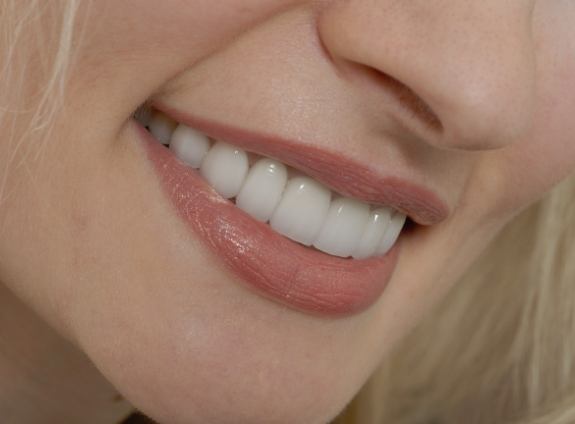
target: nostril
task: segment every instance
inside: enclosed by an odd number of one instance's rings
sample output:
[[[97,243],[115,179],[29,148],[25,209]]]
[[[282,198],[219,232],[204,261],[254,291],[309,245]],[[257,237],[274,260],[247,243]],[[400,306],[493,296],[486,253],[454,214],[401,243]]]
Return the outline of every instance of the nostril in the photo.
[[[350,63],[347,65],[358,69],[362,71],[357,73],[363,75],[371,80],[375,85],[380,87],[396,100],[405,113],[410,118],[417,121],[433,132],[440,133],[444,130],[442,122],[427,102],[426,102],[408,86],[392,76],[368,65],[356,63]]]
[[[443,132],[443,125],[440,119],[433,111],[429,105],[410,88],[398,80],[388,75],[371,68],[371,71],[376,74],[375,76],[380,82],[395,97],[402,107],[418,120],[430,129],[437,132]]]

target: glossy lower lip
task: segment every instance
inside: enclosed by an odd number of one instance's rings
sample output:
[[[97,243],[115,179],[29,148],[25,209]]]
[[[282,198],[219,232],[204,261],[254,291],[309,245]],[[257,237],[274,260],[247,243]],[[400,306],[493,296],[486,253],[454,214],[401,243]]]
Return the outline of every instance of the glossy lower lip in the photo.
[[[397,261],[401,237],[396,244],[385,256],[363,260],[341,259],[300,245],[276,233],[266,224],[256,221],[229,201],[222,198],[210,187],[196,171],[179,161],[171,151],[160,144],[142,127],[134,121],[133,127],[143,141],[147,154],[158,176],[164,192],[179,216],[196,236],[248,287],[267,298],[302,312],[327,317],[336,317],[359,313],[367,308],[377,300],[390,280]]]

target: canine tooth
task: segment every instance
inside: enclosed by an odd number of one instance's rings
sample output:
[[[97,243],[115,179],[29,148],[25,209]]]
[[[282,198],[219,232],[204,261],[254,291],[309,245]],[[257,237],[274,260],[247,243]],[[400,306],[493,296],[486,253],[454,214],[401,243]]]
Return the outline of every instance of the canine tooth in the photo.
[[[376,253],[383,255],[389,251],[396,241],[403,227],[406,220],[406,215],[396,212],[391,218],[390,222],[386,229],[382,238],[381,243]]]
[[[173,120],[162,113],[157,111],[154,111],[151,116],[148,126],[150,131],[154,137],[164,145],[168,145],[170,141],[173,132],[177,125],[177,123]]]
[[[206,155],[200,167],[200,173],[215,190],[222,196],[226,198],[230,198],[235,197],[239,192],[249,169],[247,153],[242,150],[223,142],[218,141]]]
[[[272,228],[283,235],[308,246],[312,244],[320,230],[328,212],[330,206],[331,194],[330,190],[311,178],[305,177],[294,177],[288,181],[286,188],[278,205],[270,221],[270,224]]]
[[[204,135],[180,123],[171,136],[170,147],[173,150],[177,157],[193,168],[199,168],[205,155],[206,155],[210,148],[210,140]]]
[[[335,256],[347,257],[351,255],[354,251],[362,236],[363,230],[367,223],[370,215],[369,206],[365,203],[355,200],[347,198],[337,198],[331,202],[331,205],[321,230],[313,245],[318,249]]]
[[[375,254],[380,244],[386,229],[391,219],[393,212],[390,208],[379,208],[371,212],[368,222],[363,231],[360,241],[352,254],[353,257],[357,259],[362,259],[367,258]]]
[[[252,166],[240,191],[236,199],[236,205],[256,219],[260,221],[265,222],[269,220],[280,201],[287,181],[287,168],[281,163],[271,159],[264,158],[259,160]]]

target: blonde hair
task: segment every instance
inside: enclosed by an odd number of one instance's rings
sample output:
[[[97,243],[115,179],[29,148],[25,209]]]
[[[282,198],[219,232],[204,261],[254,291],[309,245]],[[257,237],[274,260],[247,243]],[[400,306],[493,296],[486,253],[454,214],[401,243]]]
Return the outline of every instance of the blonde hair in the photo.
[[[570,178],[559,185],[543,200],[526,210],[507,227],[456,287],[422,324],[390,355],[354,400],[335,422],[339,424],[369,424],[382,423],[405,424],[461,423],[472,424],[565,424],[575,422],[575,261],[569,261],[569,255],[575,246],[575,178]],[[20,148],[33,133],[46,131],[58,110],[64,88],[74,45],[74,24],[79,5],[79,0],[0,0],[0,127],[14,149]],[[7,169],[0,171],[0,199]]]
[[[68,68],[72,59],[75,19],[79,5],[79,0],[0,0],[0,128],[2,129],[3,143],[10,144],[4,152],[10,152],[6,167],[0,170],[0,205],[2,205],[9,168],[20,164],[15,162],[16,153],[25,147],[26,151],[19,158],[26,157],[33,152],[37,157],[41,152],[41,146],[26,142],[31,138],[38,138],[39,144],[49,139],[51,126],[62,101]]]

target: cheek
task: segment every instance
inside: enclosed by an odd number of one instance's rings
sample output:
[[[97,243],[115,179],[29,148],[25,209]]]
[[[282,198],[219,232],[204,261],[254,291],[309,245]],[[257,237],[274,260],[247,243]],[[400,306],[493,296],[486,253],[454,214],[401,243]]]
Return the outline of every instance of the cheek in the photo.
[[[216,2],[205,0],[185,1],[169,0],[160,2],[148,0],[144,1],[129,0],[125,1],[102,0],[97,2],[85,2],[79,13],[77,32],[84,35],[80,39],[70,80],[77,106],[83,109],[89,104],[92,109],[103,109],[111,119],[130,114],[156,90],[187,67],[221,49],[238,34],[272,15],[279,9],[286,6],[289,0],[223,0]]]
[[[537,63],[538,105],[533,120],[532,132],[525,140],[521,140],[508,152],[505,159],[520,191],[526,193],[528,202],[540,197],[560,181],[573,174],[575,170],[575,103],[575,32],[572,25],[575,9],[562,2],[540,2],[534,12],[538,18],[534,25],[534,35],[538,40]]]
[[[86,42],[100,48],[100,52],[129,52],[133,55],[145,55],[153,59],[154,53],[161,49],[169,53],[186,51],[195,55],[199,49],[210,46],[213,50],[218,43],[240,31],[250,27],[257,22],[267,17],[288,1],[284,0],[244,0],[240,2],[233,0],[221,0],[217,2],[205,0],[168,0],[160,2],[152,0],[128,0],[121,2],[110,0],[104,0],[85,7],[80,24],[85,26],[82,30],[88,35]],[[90,56],[100,56],[91,51]]]
[[[571,2],[541,2],[535,2],[533,13],[533,30],[536,88],[536,108],[531,120],[532,124],[527,133],[513,144],[501,150],[483,152],[466,189],[468,194],[464,202],[481,208],[478,219],[484,218],[501,220],[502,216],[509,217],[540,198],[557,184],[575,172],[575,96],[575,31],[572,23],[575,16],[575,8]]]
[[[550,65],[545,67],[545,71],[540,79],[540,91],[537,110],[533,118],[533,123],[529,133],[514,144],[500,151],[485,152],[481,159],[475,176],[473,189],[466,190],[471,196],[478,197],[473,200],[474,204],[485,203],[484,211],[490,218],[513,215],[539,199],[560,182],[575,173],[575,121],[572,116],[575,111],[575,95],[565,93],[575,93],[575,59],[562,57],[560,66],[547,58]]]
[[[538,199],[557,184],[574,173],[575,169],[575,121],[572,116],[575,111],[575,95],[565,96],[564,93],[575,93],[575,65],[569,78],[557,78],[557,84],[551,91],[552,95],[543,101],[539,114],[535,117],[533,131],[528,140],[518,142],[504,157],[510,174],[510,180],[514,185],[522,203],[528,203]]]

